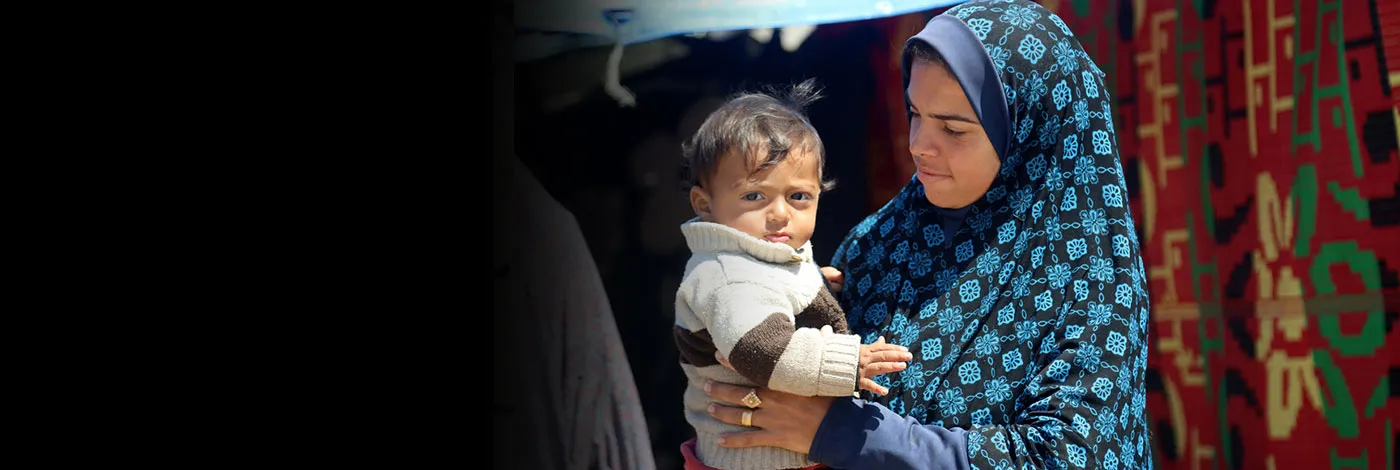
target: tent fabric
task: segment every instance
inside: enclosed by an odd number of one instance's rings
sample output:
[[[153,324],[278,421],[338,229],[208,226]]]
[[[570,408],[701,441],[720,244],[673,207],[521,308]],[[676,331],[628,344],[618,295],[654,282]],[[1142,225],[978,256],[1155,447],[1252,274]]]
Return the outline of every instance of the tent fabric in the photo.
[[[517,27],[524,30],[562,32],[602,36],[625,45],[676,35],[706,32],[834,23],[878,18],[937,8],[960,3],[964,0],[645,0],[517,0],[515,14]]]

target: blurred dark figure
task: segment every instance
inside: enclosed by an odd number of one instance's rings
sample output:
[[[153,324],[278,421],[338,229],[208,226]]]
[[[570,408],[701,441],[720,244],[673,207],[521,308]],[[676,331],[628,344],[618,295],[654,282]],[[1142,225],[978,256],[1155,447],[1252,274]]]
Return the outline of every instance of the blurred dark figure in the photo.
[[[498,2],[494,25],[495,144],[493,166],[493,237],[494,411],[494,464],[495,468],[652,470],[655,466],[648,431],[633,377],[601,278],[574,216],[550,196],[524,165],[514,157],[511,101],[513,94],[513,63],[510,45],[513,29],[509,2]]]
[[[645,417],[602,281],[573,215],[551,198],[522,164],[512,158],[496,164],[493,266],[494,277],[495,337],[496,468],[649,470],[655,468]]]

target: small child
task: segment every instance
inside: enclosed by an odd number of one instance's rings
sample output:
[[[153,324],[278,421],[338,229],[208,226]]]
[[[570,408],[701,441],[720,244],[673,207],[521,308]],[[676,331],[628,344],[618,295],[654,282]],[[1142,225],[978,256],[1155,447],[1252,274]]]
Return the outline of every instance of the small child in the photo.
[[[849,334],[844,314],[813,259],[811,243],[819,197],[832,183],[823,179],[824,149],[819,136],[804,114],[805,107],[820,97],[812,79],[799,84],[781,98],[768,93],[740,93],[710,115],[682,149],[690,201],[697,216],[680,226],[692,253],[677,293],[674,334],[688,385],[683,397],[686,419],[696,430],[696,438],[681,445],[689,468],[704,467],[732,470],[774,470],[815,466],[806,455],[775,447],[727,448],[715,444],[719,434],[749,429],[720,422],[706,413],[710,400],[703,388],[706,380],[745,386],[759,386],[803,396],[852,396],[858,388],[882,395],[888,392],[869,379],[875,375],[904,369],[905,362],[875,362],[884,350],[909,358],[906,348],[887,344],[862,345],[860,336]],[[716,350],[733,366],[732,370],[717,362]],[[760,406],[761,398],[743,406]]]

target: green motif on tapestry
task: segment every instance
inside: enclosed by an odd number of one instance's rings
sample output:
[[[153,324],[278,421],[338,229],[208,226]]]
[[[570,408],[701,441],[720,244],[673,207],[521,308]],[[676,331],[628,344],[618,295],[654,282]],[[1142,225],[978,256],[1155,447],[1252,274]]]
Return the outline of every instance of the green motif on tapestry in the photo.
[[[1359,428],[1357,412],[1346,382],[1341,370],[1335,364],[1329,351],[1323,350],[1313,350],[1315,366],[1324,380],[1330,400],[1325,396],[1322,410],[1328,424],[1337,431],[1339,437],[1346,439],[1354,438],[1359,435]]]
[[[1368,201],[1361,197],[1358,190],[1354,188],[1350,189],[1342,189],[1337,182],[1328,182],[1328,188],[1334,198],[1342,208],[1348,212],[1355,214],[1357,220],[1368,220],[1370,215],[1369,206]]]

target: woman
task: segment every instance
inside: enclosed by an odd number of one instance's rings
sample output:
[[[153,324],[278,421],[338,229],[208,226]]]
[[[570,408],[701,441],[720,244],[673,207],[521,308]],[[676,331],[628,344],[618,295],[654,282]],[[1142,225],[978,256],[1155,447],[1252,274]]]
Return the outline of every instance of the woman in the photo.
[[[809,453],[812,460],[838,468],[1146,468],[1152,457],[1144,413],[1148,296],[1102,74],[1058,16],[1031,2],[1003,0],[960,4],[932,20],[906,43],[902,62],[910,122],[910,151],[918,172],[898,195],[852,230],[832,258],[851,329],[871,340],[881,337],[910,348],[916,357],[906,370],[879,379],[891,393],[871,400],[797,397],[760,388],[756,410],[736,405],[751,389],[716,383],[706,387],[717,403],[712,414],[724,422],[738,423],[746,410],[756,430],[724,436],[723,446],[771,445]]]

